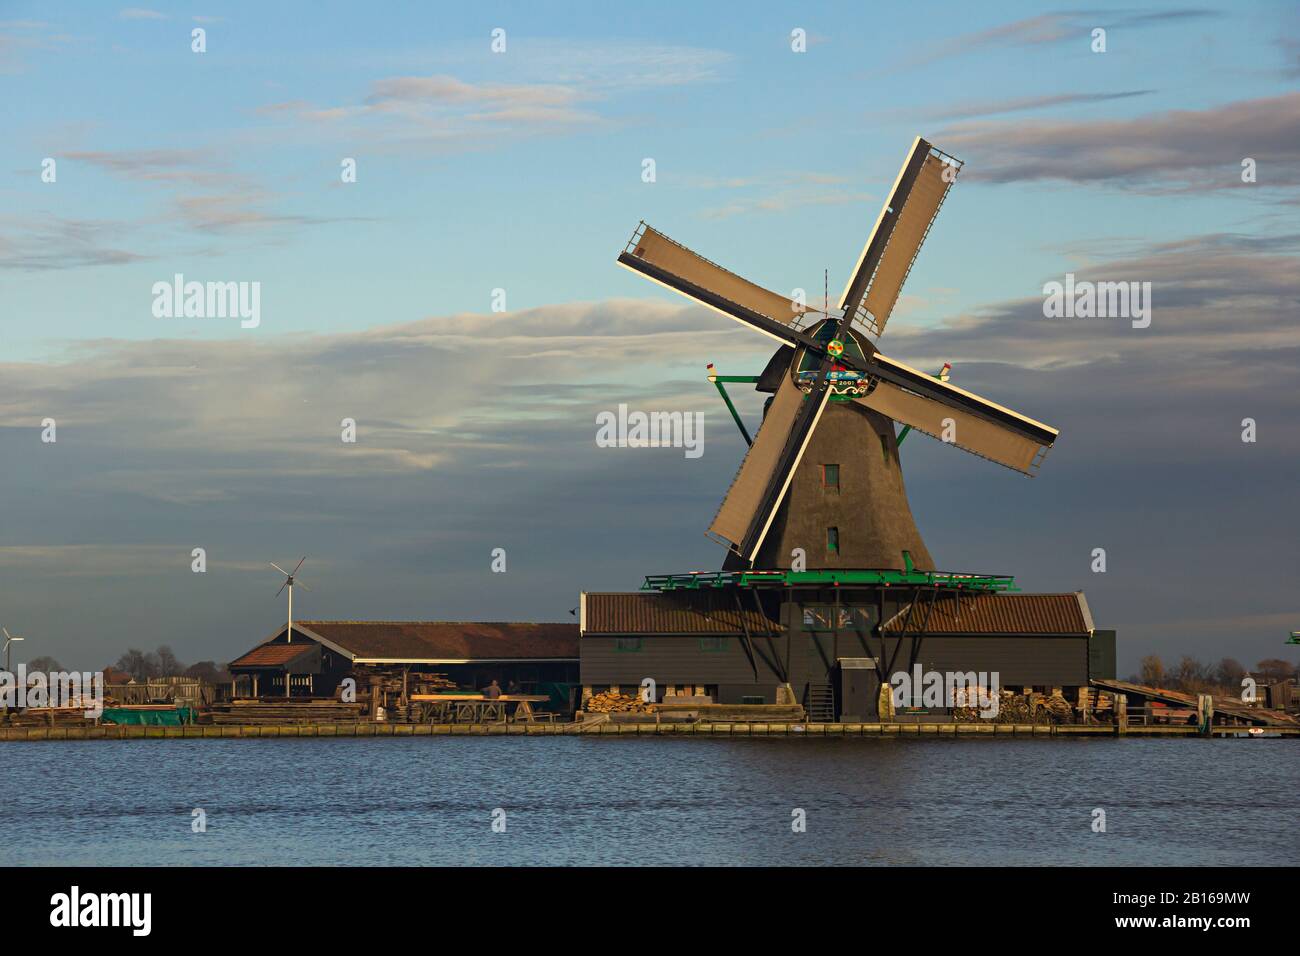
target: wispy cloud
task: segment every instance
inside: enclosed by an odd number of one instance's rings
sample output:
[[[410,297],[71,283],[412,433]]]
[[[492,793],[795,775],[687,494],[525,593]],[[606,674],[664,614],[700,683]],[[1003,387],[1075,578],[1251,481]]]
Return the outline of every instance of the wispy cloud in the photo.
[[[121,9],[118,15],[120,19],[129,20],[163,20],[170,19],[170,15],[153,9],[134,7]]]
[[[1003,182],[1058,180],[1164,189],[1242,189],[1241,160],[1255,158],[1259,168],[1257,188],[1300,186],[1300,92],[1278,96],[1236,102],[1201,110],[1171,111],[1122,120],[1070,121],[999,121],[958,123],[939,133],[937,140],[969,162],[964,174],[969,179]]]
[[[0,216],[0,270],[41,271],[111,265],[122,265],[151,258],[146,254],[129,250],[120,245],[123,235],[131,230],[130,224],[115,221],[80,219],[45,215],[41,216]]]
[[[1150,95],[1155,90],[1132,90],[1109,93],[1075,93],[1011,98],[999,100],[976,100],[939,107],[924,113],[928,117],[934,119],[970,118],[980,116],[1032,111],[1055,107],[1106,102]]]
[[[509,57],[502,57],[498,75],[490,81],[478,81],[449,73],[396,75],[374,80],[358,99],[323,103],[300,97],[264,105],[256,111],[269,118],[297,122],[308,136],[364,137],[376,148],[458,152],[483,148],[519,138],[566,133],[618,122],[609,108],[630,93],[715,81],[733,58],[726,52],[704,48],[634,43],[616,40],[586,42],[510,37]],[[468,58],[462,48],[439,61],[477,68],[477,58]]]
[[[1073,40],[1083,43],[1087,42],[1091,29],[1099,27],[1112,29],[1152,27],[1222,16],[1218,11],[1202,8],[1183,8],[1162,11],[1118,10],[1083,10],[1052,12],[1001,24],[926,45],[896,63],[894,68],[912,68],[959,56],[1010,47],[1031,48],[1047,47]]]
[[[0,20],[0,74],[16,74],[25,70],[25,55],[35,51],[52,51],[64,48],[72,38],[65,33],[59,32],[59,28],[49,22],[29,19]]]

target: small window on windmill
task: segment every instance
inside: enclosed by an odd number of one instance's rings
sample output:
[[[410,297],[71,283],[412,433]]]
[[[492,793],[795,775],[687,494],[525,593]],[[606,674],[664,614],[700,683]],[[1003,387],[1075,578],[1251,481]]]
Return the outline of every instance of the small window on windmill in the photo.
[[[823,464],[822,468],[823,488],[828,491],[838,492],[840,489],[840,466],[837,464]]]
[[[840,549],[839,532],[837,527],[829,527],[827,530],[827,550],[829,553],[838,554]]]

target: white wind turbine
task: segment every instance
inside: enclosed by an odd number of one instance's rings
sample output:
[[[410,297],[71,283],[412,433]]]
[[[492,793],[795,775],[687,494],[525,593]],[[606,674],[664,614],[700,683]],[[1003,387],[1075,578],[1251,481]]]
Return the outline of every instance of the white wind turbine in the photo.
[[[305,555],[297,564],[292,572],[288,572],[281,568],[273,562],[269,562],[271,566],[284,575],[286,579],[277,593],[277,598],[287,587],[288,591],[288,623],[287,642],[292,643],[293,609],[293,590],[296,584],[308,591],[312,591],[310,587],[304,583],[296,580],[296,576],[305,560]]]

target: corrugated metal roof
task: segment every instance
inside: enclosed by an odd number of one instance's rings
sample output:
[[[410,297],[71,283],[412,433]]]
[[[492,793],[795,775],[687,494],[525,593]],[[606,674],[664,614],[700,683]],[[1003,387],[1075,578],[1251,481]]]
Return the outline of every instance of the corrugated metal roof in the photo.
[[[1051,594],[987,593],[964,595],[958,600],[941,596],[935,602],[927,620],[926,615],[928,601],[919,602],[906,628],[914,633],[924,626],[926,634],[1069,635],[1087,636],[1090,632],[1090,623],[1081,603],[1079,593]],[[891,633],[903,631],[907,615],[902,613],[887,623],[885,630]]]
[[[228,665],[230,667],[271,667],[284,665],[305,654],[312,652],[316,645],[303,643],[266,643],[255,648]]]
[[[295,621],[294,627],[319,636],[360,659],[439,661],[532,659],[553,660],[578,660],[578,625],[561,623],[471,622]]]
[[[785,630],[780,624],[759,613],[748,594],[742,596],[743,611],[737,609],[734,595],[729,591],[700,591],[604,593],[586,593],[584,634],[594,635],[623,634],[743,635],[746,627],[755,635]]]

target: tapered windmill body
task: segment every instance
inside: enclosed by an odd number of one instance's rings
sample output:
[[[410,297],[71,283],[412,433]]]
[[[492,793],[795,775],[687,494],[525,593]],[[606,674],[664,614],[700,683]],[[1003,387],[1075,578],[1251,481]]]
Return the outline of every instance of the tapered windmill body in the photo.
[[[1059,431],[948,383],[947,370],[932,376],[883,355],[876,347],[914,261],[962,164],[917,136],[834,311],[823,312],[747,281],[684,247],[642,222],[618,260],[619,264],[768,336],[781,346],[757,381],[757,390],[770,393],[761,426],[708,532],[728,546],[727,569],[934,569],[934,563],[916,527],[906,495],[898,454],[898,443],[913,429],[1032,477]]]

